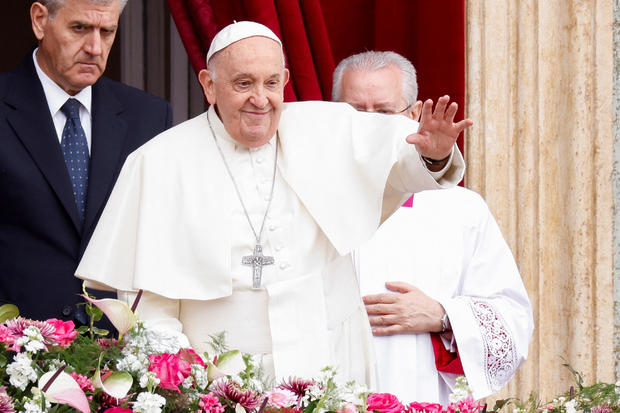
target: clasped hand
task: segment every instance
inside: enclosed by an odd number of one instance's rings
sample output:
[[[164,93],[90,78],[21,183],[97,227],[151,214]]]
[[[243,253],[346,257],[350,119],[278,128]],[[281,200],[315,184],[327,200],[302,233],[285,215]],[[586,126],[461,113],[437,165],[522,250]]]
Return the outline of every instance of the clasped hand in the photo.
[[[386,282],[386,288],[395,293],[386,293],[364,296],[363,299],[372,329],[373,335],[384,336],[399,334],[414,334],[441,331],[441,319],[445,312],[441,304],[427,295],[418,288],[405,282]]]

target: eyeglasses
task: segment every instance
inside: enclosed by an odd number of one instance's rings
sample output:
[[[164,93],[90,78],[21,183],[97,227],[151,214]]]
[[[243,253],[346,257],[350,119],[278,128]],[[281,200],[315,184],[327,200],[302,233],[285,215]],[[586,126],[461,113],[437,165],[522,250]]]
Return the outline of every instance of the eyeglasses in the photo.
[[[362,109],[357,108],[355,109],[361,112],[369,112],[385,114],[400,114],[410,109],[412,105],[413,104],[409,104],[408,106],[401,110],[397,111],[398,110],[385,109],[381,109],[377,110],[369,111]]]

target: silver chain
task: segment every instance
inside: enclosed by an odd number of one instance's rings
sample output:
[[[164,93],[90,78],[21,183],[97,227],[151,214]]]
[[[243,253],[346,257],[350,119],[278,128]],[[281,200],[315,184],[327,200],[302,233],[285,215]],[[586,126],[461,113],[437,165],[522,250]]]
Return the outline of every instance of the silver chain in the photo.
[[[275,183],[277,165],[279,133],[276,131],[275,152],[274,161],[272,181],[270,193],[266,210],[264,215],[259,233],[257,234],[252,223],[238,187],[236,182],[220,146],[211,124],[208,111],[207,113],[207,118],[210,130],[214,139],[217,148],[222,158],[223,162],[230,177],[242,207],[247,220],[254,235],[256,240],[256,244],[260,245],[260,242],[270,205],[273,198],[273,194]]]

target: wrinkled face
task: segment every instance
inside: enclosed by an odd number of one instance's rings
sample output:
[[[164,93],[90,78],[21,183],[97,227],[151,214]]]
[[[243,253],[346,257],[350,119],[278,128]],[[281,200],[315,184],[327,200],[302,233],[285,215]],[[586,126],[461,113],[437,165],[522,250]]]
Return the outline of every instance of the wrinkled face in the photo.
[[[254,36],[234,43],[212,56],[215,78],[206,70],[199,72],[199,79],[209,103],[215,104],[219,115],[227,131],[233,139],[248,147],[258,147],[264,145],[276,133],[283,105],[283,91],[289,77],[288,71],[284,68],[281,48],[277,42],[269,38]]]
[[[39,49],[37,53],[37,60],[43,71],[67,93],[74,95],[84,88],[95,83],[105,70],[107,59],[116,34],[120,12],[120,0],[114,0],[105,4],[99,3],[92,3],[88,0],[66,0],[65,5],[59,9],[53,17],[50,16],[46,7],[39,3],[34,3],[31,8],[31,16],[33,31],[39,42]]]
[[[340,101],[346,102],[350,104],[356,109],[361,111],[382,113],[389,114],[395,114],[399,113],[413,118],[411,110],[406,109],[408,105],[402,94],[402,75],[399,69],[395,66],[388,66],[377,70],[354,70],[348,69],[344,71],[341,81],[341,92]]]

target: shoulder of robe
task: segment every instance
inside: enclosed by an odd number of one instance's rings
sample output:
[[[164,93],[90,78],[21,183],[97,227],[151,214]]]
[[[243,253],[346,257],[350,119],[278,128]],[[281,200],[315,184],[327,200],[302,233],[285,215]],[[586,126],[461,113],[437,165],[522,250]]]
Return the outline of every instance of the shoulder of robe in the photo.
[[[161,157],[172,159],[178,154],[183,154],[185,149],[194,150],[210,140],[209,129],[206,114],[206,112],[181,123],[159,134],[147,142],[131,154],[130,157],[154,158]]]
[[[458,186],[452,188],[423,191],[414,195],[413,205],[418,205],[433,214],[438,214],[442,215],[447,219],[456,219],[462,222],[468,222],[474,225],[487,217],[490,213],[489,207],[481,196],[474,191]]]

